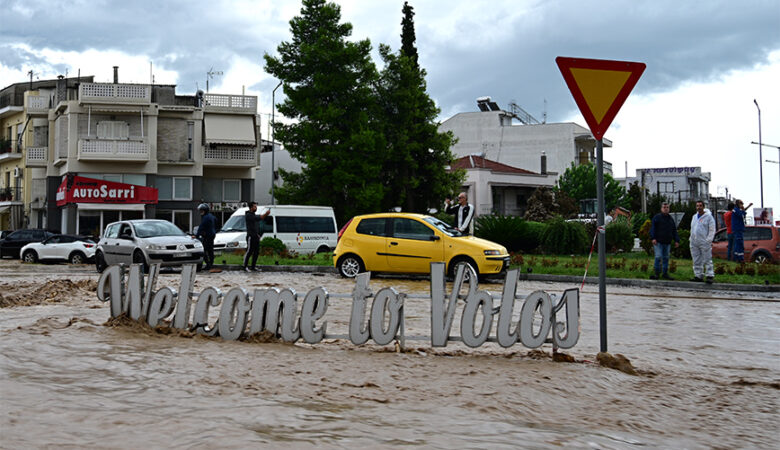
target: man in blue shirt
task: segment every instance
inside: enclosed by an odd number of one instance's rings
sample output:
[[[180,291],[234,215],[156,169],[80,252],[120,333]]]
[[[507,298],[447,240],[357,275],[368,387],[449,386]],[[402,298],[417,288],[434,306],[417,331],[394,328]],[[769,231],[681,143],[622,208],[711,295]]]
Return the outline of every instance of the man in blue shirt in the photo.
[[[209,206],[203,203],[198,206],[198,209],[201,215],[201,223],[198,228],[197,235],[198,239],[202,242],[204,249],[204,256],[205,270],[209,270],[212,268],[214,261],[214,254],[213,247],[216,231],[216,219],[209,211]]]
[[[744,262],[744,237],[743,235],[745,227],[745,218],[746,214],[745,210],[754,204],[752,203],[745,207],[741,199],[735,200],[735,206],[731,215],[731,227],[734,240],[734,249],[733,253],[734,261],[739,262]]]
[[[661,209],[661,213],[656,214],[653,218],[651,224],[650,235],[654,248],[655,257],[654,266],[654,274],[650,276],[650,279],[656,279],[661,278],[671,280],[668,271],[671,242],[675,241],[675,247],[679,247],[679,238],[674,220],[669,213],[670,208],[668,203],[663,203]]]

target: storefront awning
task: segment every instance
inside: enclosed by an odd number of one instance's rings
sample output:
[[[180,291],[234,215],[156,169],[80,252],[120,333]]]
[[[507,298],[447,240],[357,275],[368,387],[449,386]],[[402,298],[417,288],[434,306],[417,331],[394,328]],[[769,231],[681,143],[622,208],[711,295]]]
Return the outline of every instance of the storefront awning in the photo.
[[[158,200],[158,190],[155,188],[101,180],[69,175],[64,178],[56,194],[56,200],[57,206],[63,206],[69,203],[93,203],[101,205],[116,205],[139,204],[156,204]]]
[[[204,118],[205,128],[205,140],[206,144],[227,144],[250,145],[256,145],[254,119],[250,116],[219,114],[206,114]]]
[[[84,211],[85,210],[118,211],[144,211],[145,207],[145,204],[116,204],[94,203],[77,203],[78,210]]]

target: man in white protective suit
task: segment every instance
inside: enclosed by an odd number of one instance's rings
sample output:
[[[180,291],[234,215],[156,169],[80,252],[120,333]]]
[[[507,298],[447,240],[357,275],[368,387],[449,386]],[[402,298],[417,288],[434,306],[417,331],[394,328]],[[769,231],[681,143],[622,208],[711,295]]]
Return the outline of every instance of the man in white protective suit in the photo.
[[[697,213],[693,215],[691,223],[690,234],[690,247],[693,264],[694,277],[691,281],[703,282],[705,277],[708,284],[713,282],[714,276],[712,257],[712,243],[716,228],[715,222],[713,217],[709,210],[705,209],[703,201],[696,201],[696,208]]]

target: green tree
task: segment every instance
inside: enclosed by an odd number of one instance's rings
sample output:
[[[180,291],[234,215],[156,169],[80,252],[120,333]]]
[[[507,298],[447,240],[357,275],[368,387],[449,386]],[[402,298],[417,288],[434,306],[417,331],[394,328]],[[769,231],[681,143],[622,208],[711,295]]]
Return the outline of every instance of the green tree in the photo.
[[[290,21],[291,40],[280,44],[277,49],[278,56],[264,55],[266,71],[281,81],[286,98],[278,107],[278,112],[295,121],[289,124],[277,122],[274,126],[275,136],[293,156],[304,164],[301,174],[281,172],[286,184],[277,190],[279,201],[292,203],[332,205],[340,221],[362,212],[378,210],[385,194],[380,175],[384,164],[385,144],[377,121],[379,116],[374,87],[379,75],[370,57],[371,45],[368,40],[349,41],[353,25],[341,22],[340,6],[322,0],[303,0],[302,12]]]
[[[633,212],[640,212],[642,204],[642,189],[638,181],[634,181],[636,182],[631,183],[627,192],[627,196],[625,205]]]
[[[592,163],[577,165],[572,164],[559,178],[556,187],[556,191],[563,191],[578,201],[597,197],[596,184],[596,167]],[[604,173],[604,190],[605,206],[608,211],[617,206],[622,206],[622,202],[625,200],[626,190],[610,174]]]
[[[392,53],[388,45],[380,45],[380,54],[385,64],[377,89],[377,100],[380,105],[382,117],[382,131],[386,142],[385,163],[381,176],[385,193],[381,208],[385,210],[401,205],[404,211],[425,212],[430,208],[441,204],[443,198],[455,191],[462,183],[464,171],[447,172],[446,168],[454,159],[450,149],[453,142],[452,132],[439,133],[436,118],[440,111],[426,92],[425,70],[417,65],[417,51],[414,44],[413,8],[405,3],[401,37],[403,45],[398,54]]]

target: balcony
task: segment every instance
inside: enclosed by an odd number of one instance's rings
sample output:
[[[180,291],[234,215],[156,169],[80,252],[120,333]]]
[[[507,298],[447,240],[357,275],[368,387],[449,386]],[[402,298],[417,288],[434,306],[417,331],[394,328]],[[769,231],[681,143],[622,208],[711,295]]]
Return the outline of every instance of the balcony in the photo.
[[[7,205],[13,203],[17,203],[22,202],[23,198],[23,191],[21,187],[0,187],[0,203],[4,203]]]
[[[97,83],[83,83],[79,85],[79,102],[82,104],[88,103],[134,105],[151,105],[151,86],[147,85],[129,84]]]
[[[257,154],[256,147],[239,147],[216,146],[205,148],[203,166],[238,167],[253,167],[257,166]]]
[[[78,161],[113,161],[146,162],[150,160],[150,152],[149,145],[145,139],[139,140],[117,140],[95,139],[80,139],[78,142]]]
[[[46,167],[48,160],[48,147],[28,147],[26,150],[26,161],[25,163],[27,167]]]
[[[50,99],[49,96],[33,95],[28,95],[26,98],[26,105],[25,105],[27,113],[33,115],[43,115],[48,114],[49,108],[49,103]]]
[[[204,94],[204,110],[208,112],[250,113],[257,114],[257,96],[232,95],[212,94],[207,94]]]
[[[0,162],[4,162],[9,161],[18,160],[22,159],[22,154],[14,149],[9,147],[7,148],[0,148]]]

